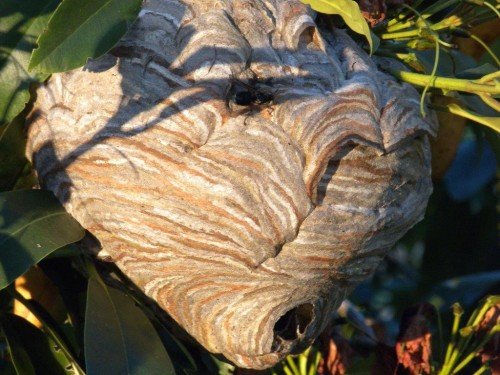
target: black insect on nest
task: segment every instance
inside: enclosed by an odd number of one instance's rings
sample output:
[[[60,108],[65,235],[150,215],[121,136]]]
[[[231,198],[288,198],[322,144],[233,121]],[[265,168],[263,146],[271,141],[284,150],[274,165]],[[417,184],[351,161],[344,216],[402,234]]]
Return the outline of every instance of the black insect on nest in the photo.
[[[253,107],[265,104],[269,104],[273,101],[275,92],[271,91],[271,85],[269,81],[262,82],[255,78],[250,79],[247,83],[234,77],[229,77],[229,85],[226,91],[225,100],[226,107],[230,113],[232,110],[232,103],[241,106]]]

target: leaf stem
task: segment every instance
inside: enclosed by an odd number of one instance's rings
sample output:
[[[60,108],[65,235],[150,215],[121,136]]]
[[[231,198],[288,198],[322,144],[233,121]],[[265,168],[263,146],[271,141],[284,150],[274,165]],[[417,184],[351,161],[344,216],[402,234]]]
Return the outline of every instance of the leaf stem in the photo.
[[[439,56],[440,50],[439,45],[436,41],[435,45],[435,49],[436,57],[435,55],[434,65],[430,76],[421,95],[420,104],[420,110],[423,118],[424,117],[425,119],[425,111],[424,106],[425,96],[431,85],[433,81],[436,77],[435,75],[437,70],[439,60]]]
[[[449,345],[448,345],[444,363],[448,363],[450,359],[453,349],[456,346],[459,326],[460,321],[464,311],[460,305],[461,304],[455,303],[452,307],[454,318],[451,335],[451,339]]]
[[[496,14],[499,19],[500,17],[500,13],[495,6],[494,6],[488,2],[486,1],[484,1],[483,4],[484,5],[488,7]]]
[[[300,371],[298,372],[302,375],[306,375],[307,373],[307,366],[308,358],[310,351],[310,347],[300,355],[298,360],[299,362],[299,367]]]
[[[445,106],[441,106],[431,105],[430,107],[438,111],[448,112],[465,118],[486,126],[500,133],[500,117],[487,117],[482,115],[463,108],[456,104],[451,103]]]
[[[453,370],[453,374],[457,373],[459,371],[469,363],[485,345],[496,333],[500,332],[500,325],[496,325],[485,336],[475,348],[457,365]]]
[[[494,60],[498,67],[500,67],[500,61],[496,55],[495,54],[483,40],[478,37],[474,34],[470,33],[470,37],[482,46],[492,58]]]
[[[286,358],[287,363],[290,368],[293,372],[294,375],[300,375],[300,372],[297,366],[294,361],[293,357],[289,355]]]
[[[473,375],[480,375],[484,373],[488,370],[489,370],[489,366],[486,364],[485,364],[481,366],[477,371],[472,374]]]
[[[311,365],[308,375],[315,375],[317,372],[318,367],[321,360],[321,355],[319,351],[316,351],[313,365]]]
[[[402,10],[398,12],[399,13],[387,23],[388,28],[389,28],[398,24],[403,21],[409,17],[409,15],[407,12],[406,14],[404,10]],[[424,0],[416,0],[413,4],[413,5],[416,9],[423,1]]]
[[[489,95],[485,94],[478,94],[478,95],[483,101],[485,103],[497,111],[500,112],[500,102],[495,99]]]
[[[449,0],[447,1],[437,1],[433,3],[428,7],[422,10],[420,13],[423,14],[428,15],[426,14],[432,15],[457,3],[461,2],[461,0]]]
[[[429,80],[429,75],[397,70],[388,69],[388,72],[398,79],[414,85],[424,87],[429,84],[431,88],[436,88],[446,90],[451,90],[467,92],[476,94],[483,93],[494,95],[500,94],[500,83],[490,84],[483,83],[479,80],[472,80],[442,77],[436,76]]]

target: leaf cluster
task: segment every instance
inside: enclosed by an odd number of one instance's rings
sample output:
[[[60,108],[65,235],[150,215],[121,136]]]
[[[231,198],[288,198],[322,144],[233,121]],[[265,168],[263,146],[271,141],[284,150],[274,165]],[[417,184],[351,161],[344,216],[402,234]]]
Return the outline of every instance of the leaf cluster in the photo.
[[[83,66],[88,58],[96,58],[110,50],[126,31],[139,12],[141,0],[88,0],[83,3],[75,0],[3,0],[0,4],[0,318],[1,337],[0,374],[195,374],[202,373],[237,374],[239,370],[215,358],[199,347],[180,340],[178,334],[172,334],[172,324],[163,320],[143,297],[133,289],[118,271],[94,266],[74,243],[82,239],[85,231],[65,211],[49,192],[38,190],[26,190],[36,185],[36,180],[24,155],[23,126],[34,87],[47,79],[49,74]],[[399,59],[410,68],[393,68],[386,70],[399,79],[421,87],[423,100],[428,95],[453,97],[454,102],[433,108],[459,115],[500,132],[498,113],[499,75],[498,44],[489,46],[473,33],[473,26],[498,16],[500,5],[492,1],[439,0],[428,6],[417,0],[411,7],[404,5],[394,11],[387,21],[370,30],[356,3],[350,0],[306,0],[317,11],[340,17],[350,29],[365,36],[372,55]],[[33,266],[42,268],[56,286],[63,302],[63,320],[59,321],[50,314],[47,308],[20,293],[13,284]],[[475,319],[461,329],[455,319],[449,347],[439,374],[452,373],[478,352],[480,341],[466,329],[474,325]],[[299,356],[289,358],[268,373],[310,375],[316,373],[330,354],[315,346]],[[487,48],[482,66],[456,48],[453,39],[457,35],[466,36]],[[21,304],[38,319],[38,327],[13,313],[13,304]],[[350,320],[343,330],[358,329],[361,323]]]
[[[339,15],[352,30],[365,36],[368,42],[370,51],[376,56],[389,57],[401,61],[413,70],[409,72],[407,68],[380,66],[401,81],[407,82],[422,89],[421,112],[425,116],[424,108],[426,95],[429,91],[436,96],[448,96],[457,100],[447,105],[431,106],[434,110],[447,112],[463,117],[500,132],[500,104],[498,100],[500,93],[500,49],[498,42],[492,49],[474,33],[474,26],[500,17],[500,3],[496,1],[479,1],[443,0],[431,2],[420,0],[412,2],[412,6],[405,4],[393,9],[389,17],[371,30],[361,15],[357,3],[351,0],[304,0],[320,13]],[[486,50],[485,62],[479,66],[475,60],[463,53],[453,41],[453,37],[472,38]]]

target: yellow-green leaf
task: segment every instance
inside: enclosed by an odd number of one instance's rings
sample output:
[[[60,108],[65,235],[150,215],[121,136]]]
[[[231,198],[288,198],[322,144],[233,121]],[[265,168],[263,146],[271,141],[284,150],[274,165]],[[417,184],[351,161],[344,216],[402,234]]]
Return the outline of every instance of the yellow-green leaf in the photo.
[[[105,285],[94,270],[95,275],[89,277],[85,318],[84,341],[86,368],[87,375],[119,374],[124,375],[175,375],[175,369],[153,325],[143,311],[139,308],[131,297],[115,289]]]
[[[333,14],[341,16],[344,21],[351,30],[357,33],[364,35],[367,39],[370,46],[370,53],[373,53],[376,48],[374,48],[374,42],[368,25],[361,13],[357,3],[351,0],[300,0],[304,3],[309,4],[316,12],[327,14]]]
[[[473,111],[467,110],[456,104],[450,104],[446,106],[449,112],[477,122],[490,128],[500,133],[500,117],[496,117],[484,116]]]

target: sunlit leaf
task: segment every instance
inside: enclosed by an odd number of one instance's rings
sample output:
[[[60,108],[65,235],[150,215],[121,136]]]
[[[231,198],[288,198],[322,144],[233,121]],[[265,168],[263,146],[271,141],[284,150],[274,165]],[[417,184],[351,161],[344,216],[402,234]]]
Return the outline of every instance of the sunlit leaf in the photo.
[[[457,93],[456,96],[469,108],[475,112],[479,113],[484,116],[493,117],[498,117],[498,112],[493,108],[488,105],[477,95],[470,94],[466,93]]]
[[[55,375],[66,375],[71,374],[70,369],[70,363],[64,355],[51,339],[40,330],[22,318],[15,315],[7,314],[0,319],[0,321],[4,332],[11,350],[13,363],[18,374]]]
[[[25,190],[0,193],[0,289],[5,287],[15,279],[52,252],[63,246],[81,239],[84,235],[84,230],[64,209],[54,196],[50,192],[42,190]]]
[[[111,49],[125,33],[138,14],[142,0],[64,0],[54,13],[48,24],[46,31],[41,35],[37,41],[39,47],[34,51],[28,68],[47,73],[60,72],[76,68],[84,65],[89,57],[99,57]]]
[[[215,365],[216,369],[216,373],[219,375],[230,375],[234,374],[235,366],[225,362],[219,359],[212,355],[210,355],[211,360],[212,360]]]
[[[64,334],[63,331],[56,321],[44,307],[34,299],[28,299],[24,297],[17,289],[14,289],[9,292],[14,295],[15,299],[19,302],[32,314],[39,320],[42,325],[44,330],[49,336],[65,354],[67,358],[76,361],[76,357],[73,353],[67,338]]]
[[[29,59],[37,38],[43,30],[52,12],[61,0],[1,0],[0,5],[0,126],[10,122],[14,117],[22,111],[29,100],[30,95],[28,90],[30,83],[44,80],[48,75],[29,73],[28,68]]]
[[[370,52],[372,53],[376,50],[369,27],[361,13],[357,3],[351,0],[301,0],[302,2],[310,5],[315,11],[326,14],[333,14],[341,16],[344,21],[351,30],[365,36],[370,46]]]
[[[141,374],[156,375],[164,375],[175,374],[174,368],[166,351],[152,324],[143,312],[136,305],[134,300],[121,292],[107,286],[94,275],[89,280],[87,296],[86,321],[84,335],[84,341],[87,375],[117,374],[124,375],[137,375]]]
[[[477,122],[480,124],[487,126],[495,131],[500,132],[500,117],[496,116],[484,116],[478,113],[468,110],[467,110],[456,104],[450,104],[446,106],[446,107],[450,113],[458,115]]]

